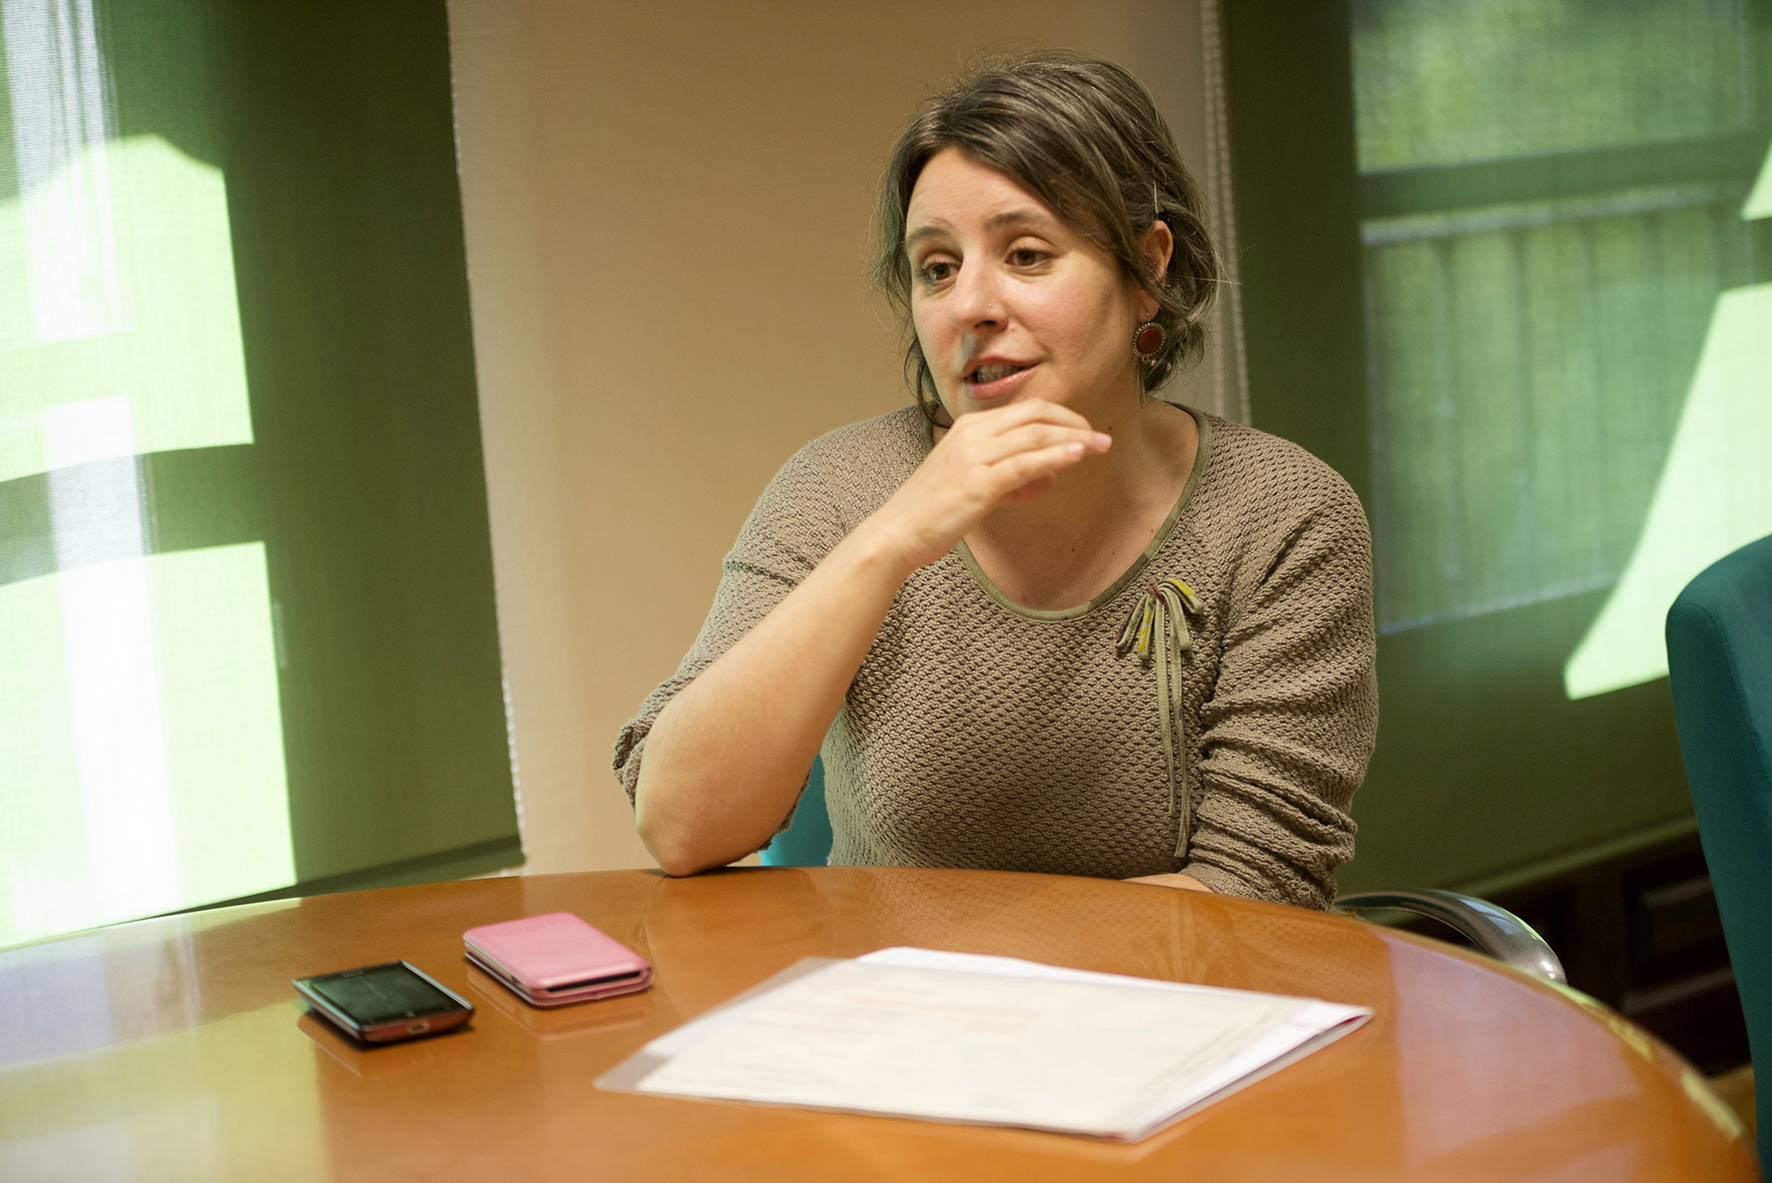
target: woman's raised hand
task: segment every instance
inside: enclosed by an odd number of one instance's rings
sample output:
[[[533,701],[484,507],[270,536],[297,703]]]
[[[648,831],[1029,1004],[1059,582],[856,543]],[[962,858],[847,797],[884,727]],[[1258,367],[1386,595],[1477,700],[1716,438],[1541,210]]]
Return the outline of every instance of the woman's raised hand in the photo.
[[[795,795],[907,575],[944,555],[996,507],[1040,495],[1064,469],[1110,449],[1112,437],[1094,431],[1080,414],[1051,402],[1031,401],[962,415],[893,497],[832,550],[778,605],[670,701],[653,724],[636,788],[637,821],[643,841],[669,875],[686,875],[731,862],[764,844],[793,806]]]
[[[1035,498],[1050,488],[1059,473],[1091,455],[1106,453],[1113,437],[1094,430],[1079,413],[1044,400],[1031,400],[961,415],[906,482],[862,527],[879,533],[881,541],[895,552],[907,573],[942,557],[998,506]]]

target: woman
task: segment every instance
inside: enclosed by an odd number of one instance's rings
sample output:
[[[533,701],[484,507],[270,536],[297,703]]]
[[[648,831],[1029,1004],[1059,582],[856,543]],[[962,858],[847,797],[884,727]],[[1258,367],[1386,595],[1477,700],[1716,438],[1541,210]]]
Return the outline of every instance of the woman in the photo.
[[[669,874],[691,874],[748,855],[785,827],[822,746],[836,863],[980,867],[1119,877],[1325,908],[1334,895],[1333,869],[1352,855],[1351,797],[1364,773],[1376,726],[1369,540],[1359,501],[1333,472],[1293,444],[1151,398],[1148,393],[1198,353],[1216,272],[1197,193],[1147,92],[1118,66],[1045,53],[982,72],[934,100],[902,137],[884,185],[878,279],[908,323],[918,406],[832,432],[793,456],[765,491],[729,555],[714,606],[694,647],[618,738],[614,767],[634,800],[641,837]]]

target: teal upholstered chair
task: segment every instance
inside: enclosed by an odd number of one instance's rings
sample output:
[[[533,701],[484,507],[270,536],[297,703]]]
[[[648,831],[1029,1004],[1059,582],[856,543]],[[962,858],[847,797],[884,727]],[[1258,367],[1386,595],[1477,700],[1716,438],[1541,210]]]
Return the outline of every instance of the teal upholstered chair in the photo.
[[[761,852],[761,860],[764,866],[827,866],[834,839],[825,800],[823,757],[815,757],[811,770],[810,779],[789,830],[775,837],[770,846]]]
[[[1337,898],[1336,910],[1357,914],[1362,910],[1401,911],[1430,917],[1458,931],[1482,951],[1514,967],[1555,982],[1566,983],[1566,975],[1554,951],[1528,924],[1503,909],[1477,898],[1440,890],[1362,892]],[[809,783],[788,831],[777,836],[760,857],[765,867],[827,866],[834,839],[825,799],[822,758],[815,758]]]
[[[1680,744],[1745,1017],[1754,1062],[1772,1066],[1772,536],[1738,550],[1705,570],[1686,587],[1669,611],[1666,628],[1671,684]],[[1761,1163],[1772,1163],[1772,1088],[1755,1090]]]

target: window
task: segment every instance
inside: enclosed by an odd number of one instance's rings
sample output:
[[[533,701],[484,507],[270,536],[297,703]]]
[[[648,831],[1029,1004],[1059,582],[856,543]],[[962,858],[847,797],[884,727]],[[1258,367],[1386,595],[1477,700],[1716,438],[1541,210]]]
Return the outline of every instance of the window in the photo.
[[[1303,443],[1342,472],[1363,498],[1374,527],[1382,711],[1377,752],[1355,804],[1361,852],[1340,879],[1345,888],[1426,883],[1491,894],[1586,861],[1691,833],[1694,825],[1663,672],[1662,615],[1678,588],[1709,561],[1772,528],[1772,487],[1760,458],[1772,451],[1771,180],[1761,182],[1772,134],[1772,7],[1764,0],[1365,0],[1300,8],[1276,22],[1253,0],[1225,0],[1227,70],[1252,424]]]
[[[453,149],[445,17],[440,3],[324,9],[62,0],[0,0],[0,776],[0,945],[218,901],[468,873],[520,861],[501,691]]]
[[[1770,442],[1772,354],[1757,389],[1743,368],[1772,333],[1752,287],[1753,243],[1742,209],[1765,152],[1755,125],[1751,25],[1745,0],[1426,3],[1415,0],[1361,0],[1353,5],[1353,70],[1362,216],[1380,628],[1390,633],[1541,601],[1615,589],[1566,664],[1566,692],[1580,698],[1666,674],[1660,622],[1678,589],[1710,561],[1772,530],[1772,490],[1744,490]],[[1669,525],[1648,529],[1652,503]]]

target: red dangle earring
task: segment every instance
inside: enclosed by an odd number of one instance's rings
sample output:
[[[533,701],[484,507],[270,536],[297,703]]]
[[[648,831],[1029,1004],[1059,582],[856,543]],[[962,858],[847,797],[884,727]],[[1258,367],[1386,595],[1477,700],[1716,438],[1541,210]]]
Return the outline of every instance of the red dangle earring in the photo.
[[[1154,321],[1147,321],[1140,325],[1135,331],[1132,343],[1135,354],[1139,361],[1147,365],[1154,363],[1166,340],[1166,332],[1162,326]]]

